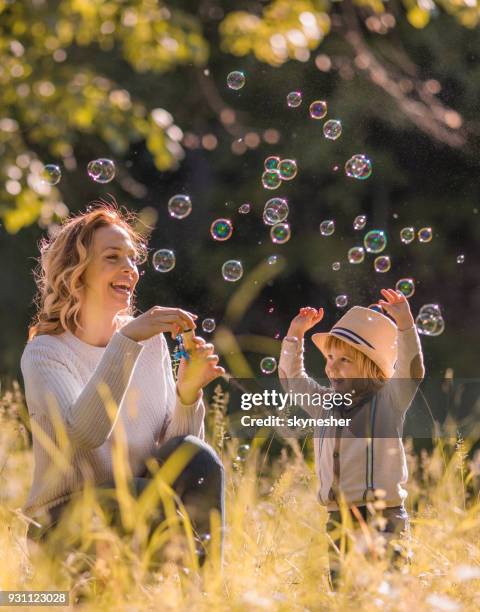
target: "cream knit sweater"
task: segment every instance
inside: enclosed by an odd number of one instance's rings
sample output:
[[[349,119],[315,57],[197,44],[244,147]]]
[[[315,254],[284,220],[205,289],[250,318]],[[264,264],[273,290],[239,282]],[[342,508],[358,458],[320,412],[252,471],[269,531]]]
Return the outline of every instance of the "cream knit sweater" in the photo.
[[[183,405],[176,392],[168,346],[162,333],[138,344],[117,330],[106,347],[96,347],[82,341],[68,330],[59,335],[39,335],[26,345],[21,360],[21,368],[24,380],[26,401],[32,425],[33,448],[35,467],[31,489],[23,510],[31,518],[69,498],[71,493],[81,489],[87,478],[97,485],[113,479],[112,462],[112,442],[120,428],[124,429],[130,466],[133,476],[139,475],[145,459],[153,453],[156,446],[175,436],[193,434],[203,439],[205,410],[201,394],[193,405]],[[54,426],[56,414],[60,416],[71,451],[66,460],[62,460],[64,442]],[[110,419],[104,403],[105,389],[114,401],[114,420]]]

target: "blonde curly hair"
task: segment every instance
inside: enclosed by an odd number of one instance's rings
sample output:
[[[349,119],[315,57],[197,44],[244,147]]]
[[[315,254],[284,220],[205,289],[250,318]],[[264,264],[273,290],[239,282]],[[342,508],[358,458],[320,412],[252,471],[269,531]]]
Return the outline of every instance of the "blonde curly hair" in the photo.
[[[40,255],[34,277],[38,289],[35,301],[37,311],[29,328],[28,341],[32,340],[35,336],[47,334],[54,335],[62,333],[67,329],[74,333],[76,329],[81,327],[78,319],[80,310],[83,286],[83,275],[91,259],[91,247],[95,230],[110,225],[117,225],[126,230],[136,250],[138,264],[146,260],[148,250],[144,236],[134,228],[138,216],[130,211],[120,209],[114,199],[111,202],[99,201],[88,207],[87,211],[66,219],[53,238],[44,238],[39,242]],[[125,316],[133,316],[135,308],[133,297],[131,305],[123,312]]]

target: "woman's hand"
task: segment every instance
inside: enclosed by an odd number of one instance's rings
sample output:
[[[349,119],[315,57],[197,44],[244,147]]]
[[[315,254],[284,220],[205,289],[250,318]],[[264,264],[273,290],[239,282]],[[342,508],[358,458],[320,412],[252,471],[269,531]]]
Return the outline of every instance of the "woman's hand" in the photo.
[[[322,320],[324,315],[324,309],[320,308],[317,310],[311,307],[304,307],[300,309],[299,314],[291,321],[287,336],[294,336],[300,339],[303,338],[304,334]]]
[[[385,300],[379,300],[379,304],[395,321],[400,332],[410,328],[414,325],[414,320],[410,310],[410,306],[407,299],[400,291],[396,291],[392,289],[382,289],[380,293],[384,296]]]
[[[121,328],[120,333],[137,342],[148,339],[162,332],[170,333],[173,339],[178,333],[187,329],[196,329],[195,321],[198,317],[196,315],[178,308],[171,308],[158,306],[154,306],[144,313],[140,315]]]
[[[177,388],[178,394],[182,402],[187,405],[191,404],[195,402],[201,389],[213,380],[221,375],[225,374],[225,369],[218,365],[219,357],[214,352],[214,348],[213,344],[207,344],[203,338],[195,336],[191,339],[194,345],[189,351],[190,358],[187,362],[183,357],[178,368]]]

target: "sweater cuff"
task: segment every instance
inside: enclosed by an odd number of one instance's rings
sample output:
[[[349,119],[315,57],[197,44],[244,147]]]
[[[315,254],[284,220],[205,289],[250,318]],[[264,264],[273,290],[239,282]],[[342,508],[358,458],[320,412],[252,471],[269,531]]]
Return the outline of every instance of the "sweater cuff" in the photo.
[[[281,348],[281,352],[283,356],[297,356],[303,352],[304,348],[304,338],[299,339],[293,336],[286,336],[282,342]]]
[[[402,343],[405,347],[409,349],[414,353],[421,351],[421,346],[419,337],[415,325],[412,325],[412,327],[401,331],[397,330],[398,337],[398,341]]]
[[[194,403],[187,405],[182,402],[176,390],[176,400],[174,409],[171,418],[169,429],[170,437],[178,435],[185,435],[192,434],[202,438],[203,424],[205,416],[205,408],[203,400],[203,393],[202,389]]]

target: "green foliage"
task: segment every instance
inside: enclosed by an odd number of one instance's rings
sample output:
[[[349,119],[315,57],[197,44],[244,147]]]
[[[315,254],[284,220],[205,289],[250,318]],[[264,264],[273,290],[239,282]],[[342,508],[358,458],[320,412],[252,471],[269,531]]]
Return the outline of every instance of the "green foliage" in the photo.
[[[34,160],[56,159],[69,171],[76,167],[75,153],[85,137],[95,140],[98,148],[108,148],[113,156],[124,156],[132,143],[145,141],[159,171],[175,168],[183,152],[177,141],[166,134],[166,126],[157,120],[137,92],[130,92],[95,68],[95,55],[113,53],[115,64],[123,60],[136,72],[164,73],[182,64],[203,65],[208,57],[208,48],[195,17],[166,7],[156,1],[108,2],[100,1],[64,0],[58,3],[25,1],[1,5],[0,46],[0,84],[2,91],[0,106],[0,146],[2,161],[0,168],[0,213],[8,232],[15,233],[41,216],[42,205],[58,201],[61,192],[43,183],[39,176],[41,165]],[[81,47],[87,48],[89,53],[82,52]]]

